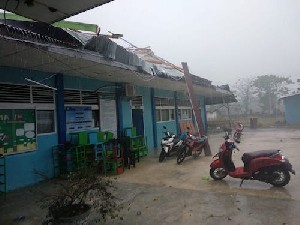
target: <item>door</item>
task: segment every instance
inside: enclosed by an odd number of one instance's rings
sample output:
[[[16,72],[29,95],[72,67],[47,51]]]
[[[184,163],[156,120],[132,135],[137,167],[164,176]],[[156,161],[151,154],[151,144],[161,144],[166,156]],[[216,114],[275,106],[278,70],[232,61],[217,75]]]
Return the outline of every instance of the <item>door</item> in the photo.
[[[143,113],[143,109],[132,109],[132,117],[133,127],[137,127],[136,128],[137,135],[141,135],[144,136],[144,126]]]

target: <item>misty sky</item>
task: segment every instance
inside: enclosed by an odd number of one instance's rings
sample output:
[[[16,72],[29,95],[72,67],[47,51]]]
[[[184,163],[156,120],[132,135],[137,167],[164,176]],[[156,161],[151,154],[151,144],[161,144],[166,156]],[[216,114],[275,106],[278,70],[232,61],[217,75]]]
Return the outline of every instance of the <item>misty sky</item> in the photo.
[[[293,81],[300,77],[300,0],[294,0],[161,0],[115,0],[115,1],[70,18],[69,20],[95,24],[101,27],[101,33],[106,35],[108,31],[123,34],[125,39],[139,47],[151,46],[155,54],[181,67],[181,62],[187,62],[190,70],[194,74],[210,80],[216,85],[228,83],[232,84],[241,77],[245,77],[269,74],[292,77]]]

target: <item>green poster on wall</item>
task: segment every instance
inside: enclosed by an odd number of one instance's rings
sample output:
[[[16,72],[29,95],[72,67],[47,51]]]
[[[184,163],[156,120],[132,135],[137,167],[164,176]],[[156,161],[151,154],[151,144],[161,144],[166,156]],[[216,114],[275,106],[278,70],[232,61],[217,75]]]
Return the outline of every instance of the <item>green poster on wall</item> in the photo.
[[[21,109],[23,110],[17,109],[12,110],[6,109],[0,109],[0,154],[6,154],[17,153],[32,150],[36,150],[36,118],[34,109]]]

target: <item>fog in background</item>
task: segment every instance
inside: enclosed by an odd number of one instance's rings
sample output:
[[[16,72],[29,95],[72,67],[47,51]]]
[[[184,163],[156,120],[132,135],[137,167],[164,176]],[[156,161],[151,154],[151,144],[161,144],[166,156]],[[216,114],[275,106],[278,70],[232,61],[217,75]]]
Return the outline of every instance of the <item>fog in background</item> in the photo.
[[[125,39],[139,47],[151,46],[155,54],[181,67],[181,62],[187,62],[191,73],[213,81],[214,85],[232,84],[241,77],[256,76],[268,74],[283,76],[290,76],[293,81],[300,77],[300,1],[295,0],[177,0],[116,0],[107,4],[72,17],[68,20],[96,24],[100,26],[102,35],[110,31],[123,34]]]

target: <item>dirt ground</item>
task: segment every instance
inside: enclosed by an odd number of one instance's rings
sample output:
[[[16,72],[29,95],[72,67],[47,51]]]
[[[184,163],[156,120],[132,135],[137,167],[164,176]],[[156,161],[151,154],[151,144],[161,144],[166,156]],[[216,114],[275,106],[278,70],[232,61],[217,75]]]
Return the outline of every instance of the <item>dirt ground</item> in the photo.
[[[106,224],[150,224],[203,224],[262,225],[296,225],[300,224],[300,179],[299,175],[300,167],[300,129],[280,128],[282,129],[245,129],[239,146],[240,152],[236,151],[234,155],[234,159],[236,166],[242,165],[241,156],[245,152],[268,149],[281,149],[284,155],[288,157],[296,172],[296,175],[291,175],[291,182],[283,188],[275,188],[268,184],[256,181],[245,181],[240,188],[240,180],[228,177],[221,181],[213,181],[209,176],[209,164],[213,161],[212,157],[206,157],[202,155],[196,159],[188,158],[180,165],[176,165],[176,158],[169,158],[162,163],[158,163],[158,151],[153,155],[143,159],[133,168],[125,170],[124,174],[117,176],[115,183],[118,188],[116,193],[124,207],[120,214],[124,220],[108,220]],[[40,224],[46,212],[35,203],[39,196],[32,192],[32,188],[25,188],[7,194],[6,198],[0,197],[0,225],[19,224]],[[218,151],[219,145],[223,142],[222,133],[209,136],[209,141],[213,154]],[[17,223],[13,219],[21,215],[26,217]],[[40,188],[48,185],[47,182],[36,186]],[[90,218],[90,224],[94,224],[92,214]]]

